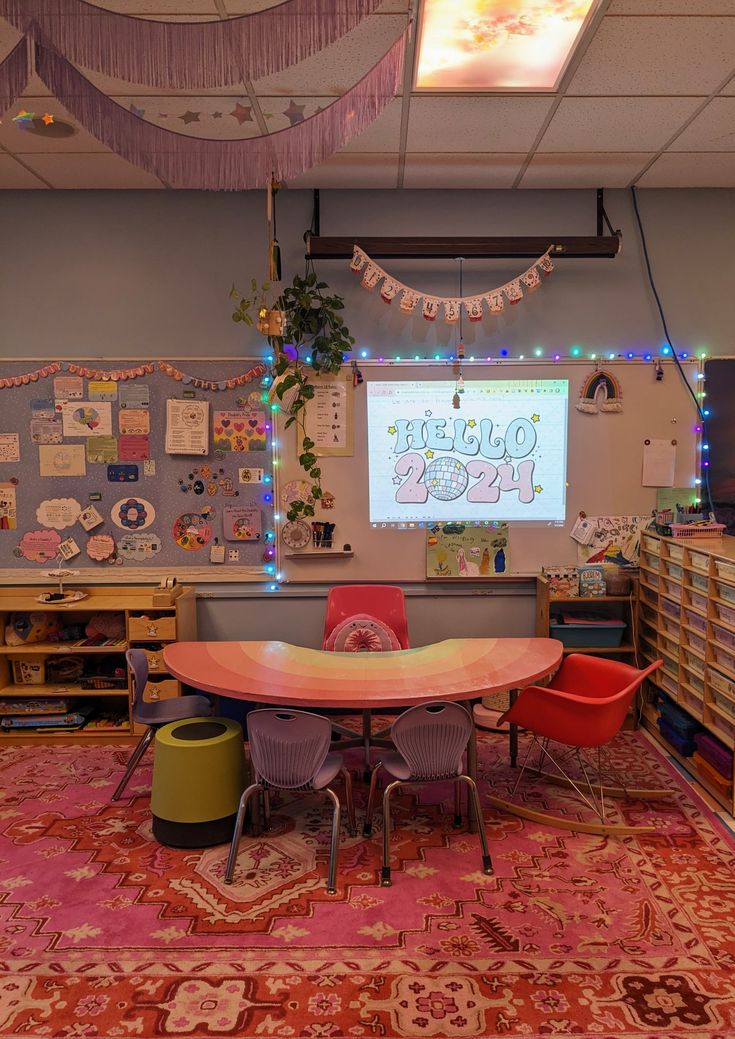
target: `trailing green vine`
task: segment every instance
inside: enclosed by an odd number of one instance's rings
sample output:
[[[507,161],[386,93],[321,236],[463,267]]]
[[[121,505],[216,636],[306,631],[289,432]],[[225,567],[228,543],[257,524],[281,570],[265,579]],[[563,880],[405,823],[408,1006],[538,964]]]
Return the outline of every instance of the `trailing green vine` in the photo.
[[[254,325],[253,308],[258,307],[258,327],[266,333],[274,354],[275,393],[289,415],[285,425],[286,429],[296,422],[301,434],[301,451],[298,458],[311,483],[310,499],[296,499],[290,503],[287,514],[289,520],[315,515],[314,503],[322,497],[320,461],[314,453],[315,442],[306,435],[304,417],[308,402],[314,397],[315,390],[312,379],[323,374],[338,374],[345,357],[355,342],[343,320],[344,300],[340,296],[328,293],[329,285],[319,280],[309,262],[305,276],[295,275],[291,284],[284,288],[273,307],[268,309],[266,301],[270,287],[266,282],[259,288],[255,279],[251,283],[251,294],[246,297],[233,288],[230,294],[236,305],[232,315],[234,321]]]

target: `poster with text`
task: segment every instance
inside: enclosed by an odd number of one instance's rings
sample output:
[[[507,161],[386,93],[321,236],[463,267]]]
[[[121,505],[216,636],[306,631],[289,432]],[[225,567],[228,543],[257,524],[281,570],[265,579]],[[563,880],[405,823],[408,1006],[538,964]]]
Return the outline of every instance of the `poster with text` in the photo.
[[[352,400],[353,390],[351,373],[342,372],[335,376],[321,376],[313,382],[314,396],[303,413],[305,435],[314,441],[313,453],[319,456],[350,456],[354,454],[353,443]]]
[[[370,382],[367,386],[370,520],[372,524],[401,525],[455,520],[461,522],[524,520],[561,523],[565,520],[568,389],[568,380],[500,380],[467,382],[458,409],[453,406],[455,382]]]

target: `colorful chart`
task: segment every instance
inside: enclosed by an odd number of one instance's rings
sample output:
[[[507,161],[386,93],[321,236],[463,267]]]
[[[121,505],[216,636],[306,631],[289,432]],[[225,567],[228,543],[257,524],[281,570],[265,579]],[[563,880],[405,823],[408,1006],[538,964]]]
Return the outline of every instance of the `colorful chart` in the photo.
[[[201,513],[186,513],[179,516],[173,524],[173,538],[178,546],[187,551],[197,551],[205,547],[210,541],[212,537],[212,527],[210,522],[215,510],[207,510],[206,515]]]

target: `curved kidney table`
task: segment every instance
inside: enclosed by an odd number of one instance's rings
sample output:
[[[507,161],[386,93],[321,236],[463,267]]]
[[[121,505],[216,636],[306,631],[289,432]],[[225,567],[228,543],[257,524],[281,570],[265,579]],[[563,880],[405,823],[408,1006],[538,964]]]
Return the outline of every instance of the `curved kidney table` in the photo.
[[[552,674],[561,663],[563,650],[561,641],[545,638],[489,638],[485,639],[451,639],[415,649],[375,653],[338,653],[301,647],[278,641],[246,641],[180,642],[167,645],[163,652],[166,668],[185,684],[218,695],[278,706],[284,705],[317,711],[321,708],[349,708],[378,711],[382,708],[409,707],[435,699],[466,701],[495,693],[516,690]],[[476,749],[474,731],[468,749],[468,772],[474,779],[476,770]]]

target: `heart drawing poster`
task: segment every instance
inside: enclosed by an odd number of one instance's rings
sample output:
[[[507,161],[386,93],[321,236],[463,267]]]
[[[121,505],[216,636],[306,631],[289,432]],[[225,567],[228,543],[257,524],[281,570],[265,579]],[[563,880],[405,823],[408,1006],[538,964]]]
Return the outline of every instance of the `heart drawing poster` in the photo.
[[[223,451],[242,452],[266,450],[266,424],[265,411],[214,411],[214,449]]]

